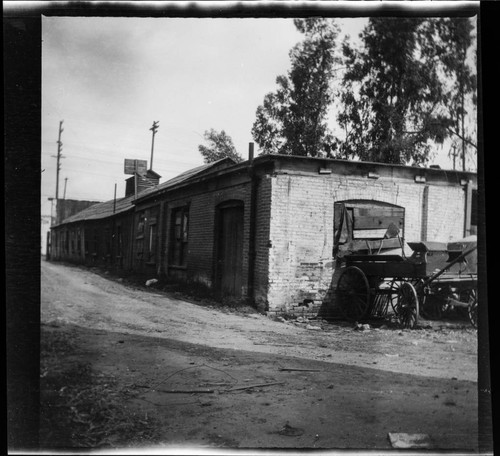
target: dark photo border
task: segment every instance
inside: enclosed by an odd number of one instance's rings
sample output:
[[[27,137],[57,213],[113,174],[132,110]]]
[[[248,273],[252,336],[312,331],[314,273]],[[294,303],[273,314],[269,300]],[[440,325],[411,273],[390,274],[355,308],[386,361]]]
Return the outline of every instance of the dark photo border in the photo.
[[[290,17],[323,16],[349,17],[360,16],[448,16],[452,15],[469,16],[479,14],[478,41],[478,137],[478,206],[479,298],[485,303],[488,299],[487,277],[494,277],[495,246],[494,209],[490,209],[490,249],[487,256],[486,206],[495,196],[495,154],[499,148],[494,138],[498,89],[498,19],[500,8],[497,2],[419,2],[413,7],[410,2],[287,2],[246,1],[238,2],[143,2],[135,1],[114,3],[98,2],[8,2],[4,3],[4,98],[5,256],[6,304],[6,342],[7,450],[11,452],[38,451],[39,416],[40,258],[41,112],[41,61],[42,55],[41,28],[42,16],[208,17]],[[492,389],[494,382],[490,347],[494,347],[494,324],[497,320],[496,300],[492,294],[490,304],[479,308],[478,348],[479,453],[493,452],[493,423],[495,419]]]

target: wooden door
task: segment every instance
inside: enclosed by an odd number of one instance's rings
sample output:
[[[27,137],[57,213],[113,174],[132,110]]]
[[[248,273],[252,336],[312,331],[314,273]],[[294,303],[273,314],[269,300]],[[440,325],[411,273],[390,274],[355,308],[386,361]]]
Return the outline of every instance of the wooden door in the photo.
[[[241,297],[243,280],[242,274],[243,264],[242,256],[243,256],[243,206],[233,206],[219,209],[218,237],[217,268],[217,284],[218,292],[223,296]]]

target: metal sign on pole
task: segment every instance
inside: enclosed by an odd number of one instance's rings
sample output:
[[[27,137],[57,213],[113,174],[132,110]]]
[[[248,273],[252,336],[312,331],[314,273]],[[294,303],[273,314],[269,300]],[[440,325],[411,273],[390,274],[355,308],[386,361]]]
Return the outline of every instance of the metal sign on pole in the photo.
[[[129,159],[125,159],[124,164],[124,173],[126,174],[130,174],[132,175],[136,173],[143,174],[147,171],[147,161],[145,160]]]

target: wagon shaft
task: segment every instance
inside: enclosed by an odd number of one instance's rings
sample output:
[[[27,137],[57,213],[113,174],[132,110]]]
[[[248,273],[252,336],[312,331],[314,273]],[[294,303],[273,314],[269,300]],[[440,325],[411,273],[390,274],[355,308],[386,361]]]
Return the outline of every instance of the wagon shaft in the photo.
[[[446,301],[446,304],[449,305],[456,307],[461,307],[468,308],[469,306],[469,302],[463,302],[455,299],[451,297],[448,297]]]

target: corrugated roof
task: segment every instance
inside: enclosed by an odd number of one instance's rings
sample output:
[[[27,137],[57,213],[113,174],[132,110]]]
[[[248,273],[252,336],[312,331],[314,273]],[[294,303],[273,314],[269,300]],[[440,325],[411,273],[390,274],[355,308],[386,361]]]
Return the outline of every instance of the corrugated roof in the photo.
[[[80,221],[102,219],[130,210],[134,207],[135,194],[130,196],[122,198],[116,200],[116,207],[114,211],[114,200],[96,204],[62,221],[59,225]],[[141,191],[137,199],[141,198],[145,196],[181,183],[202,172],[221,164],[226,161],[231,165],[237,163],[228,156],[218,161],[200,166],[186,171],[175,177],[159,185]]]
[[[133,202],[135,195],[132,195],[127,197],[117,199],[115,210],[114,209],[114,200],[104,202],[93,205],[74,215],[69,217],[61,222],[60,224],[72,223],[73,222],[88,220],[101,219],[127,211],[134,207]]]
[[[227,161],[229,166],[237,163],[231,158],[227,157],[217,161],[194,168],[190,169],[171,179],[165,182],[150,189],[145,190],[138,195],[138,199],[156,192],[163,190],[181,183],[198,174],[204,171],[206,171],[219,165],[226,161]]]

